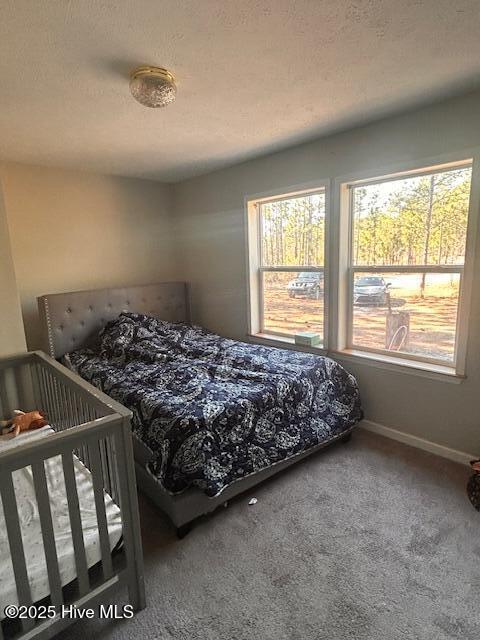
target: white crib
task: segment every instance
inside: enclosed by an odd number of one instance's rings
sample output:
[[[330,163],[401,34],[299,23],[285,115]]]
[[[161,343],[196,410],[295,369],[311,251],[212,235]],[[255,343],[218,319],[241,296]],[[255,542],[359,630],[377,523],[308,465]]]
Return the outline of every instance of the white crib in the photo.
[[[0,640],[8,638],[50,638],[76,619],[67,613],[71,604],[80,609],[94,608],[103,603],[114,590],[126,585],[131,607],[137,611],[145,606],[142,553],[129,411],[40,351],[0,360],[0,417],[7,420],[15,409],[45,411],[50,426],[0,443]],[[19,606],[22,613],[29,607],[28,615],[11,618],[4,613],[8,605]]]

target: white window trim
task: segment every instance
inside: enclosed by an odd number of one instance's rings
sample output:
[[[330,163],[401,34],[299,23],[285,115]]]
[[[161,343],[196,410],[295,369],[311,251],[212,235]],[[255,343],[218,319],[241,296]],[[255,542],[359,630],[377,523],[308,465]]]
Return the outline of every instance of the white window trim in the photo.
[[[334,324],[330,326],[330,335],[334,337],[334,345],[333,356],[350,360],[379,363],[398,371],[398,366],[404,367],[409,371],[431,372],[434,377],[456,377],[460,380],[465,377],[468,330],[468,320],[470,309],[473,278],[474,255],[478,221],[480,184],[480,150],[476,148],[460,153],[391,166],[379,172],[373,170],[335,179],[334,200],[334,218],[337,223],[336,228],[332,230],[331,244],[336,247],[337,288],[334,294],[335,300]],[[412,175],[427,174],[444,171],[470,162],[472,166],[471,190],[464,265],[424,266],[353,267],[351,263],[351,190],[349,186],[403,178]],[[409,354],[391,352],[354,346],[350,337],[352,310],[351,289],[352,275],[355,271],[374,272],[448,272],[461,273],[456,334],[455,361],[452,365],[437,360],[424,358]]]
[[[263,318],[263,311],[262,288],[260,284],[261,273],[279,271],[283,272],[314,271],[324,271],[324,287],[323,340],[322,346],[313,348],[316,353],[326,353],[328,348],[329,306],[329,272],[328,268],[329,252],[329,246],[330,180],[320,180],[293,185],[258,194],[245,195],[244,211],[245,215],[247,286],[248,334],[250,338],[257,339],[263,343],[277,343],[283,346],[295,345],[294,339],[286,334],[269,331],[264,333]],[[299,195],[320,192],[325,192],[324,267],[299,266],[269,267],[261,265],[261,238],[260,217],[256,205],[277,199],[282,200]]]

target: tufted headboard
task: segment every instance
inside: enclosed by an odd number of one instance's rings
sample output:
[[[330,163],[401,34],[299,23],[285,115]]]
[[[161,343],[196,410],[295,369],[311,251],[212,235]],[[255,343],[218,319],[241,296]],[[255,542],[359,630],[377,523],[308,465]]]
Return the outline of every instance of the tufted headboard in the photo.
[[[182,282],[170,282],[138,286],[102,289],[44,295],[37,298],[42,332],[42,349],[57,360],[68,352],[80,347],[109,321],[115,318],[123,311],[130,311],[136,313],[144,313],[168,321],[189,321],[188,286]]]

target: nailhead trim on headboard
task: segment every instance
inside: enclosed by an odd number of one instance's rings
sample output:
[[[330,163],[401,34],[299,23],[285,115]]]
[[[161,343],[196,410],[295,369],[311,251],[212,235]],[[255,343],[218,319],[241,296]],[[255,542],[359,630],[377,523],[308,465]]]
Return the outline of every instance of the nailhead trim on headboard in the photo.
[[[48,300],[45,296],[43,299],[47,327],[48,343],[49,347],[50,355],[53,359],[55,357],[55,353],[51,321],[50,316]]]

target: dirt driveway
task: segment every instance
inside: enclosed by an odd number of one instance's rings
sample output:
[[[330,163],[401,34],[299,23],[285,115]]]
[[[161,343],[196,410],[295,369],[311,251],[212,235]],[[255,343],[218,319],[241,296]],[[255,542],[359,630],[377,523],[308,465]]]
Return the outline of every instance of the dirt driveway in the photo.
[[[456,325],[458,288],[456,284],[443,283],[435,286],[427,286],[425,298],[421,299],[419,288],[394,286],[391,290],[391,311],[405,311],[409,313],[410,329],[407,345],[403,347],[402,351],[423,356],[437,358],[448,361],[453,359]],[[323,300],[319,300],[302,297],[290,298],[286,289],[287,279],[283,277],[276,281],[269,281],[264,292],[264,326],[266,331],[270,330],[291,335],[301,331],[314,331],[322,335],[323,313]],[[386,316],[388,312],[387,306],[354,306],[353,341],[357,346],[386,349]]]

